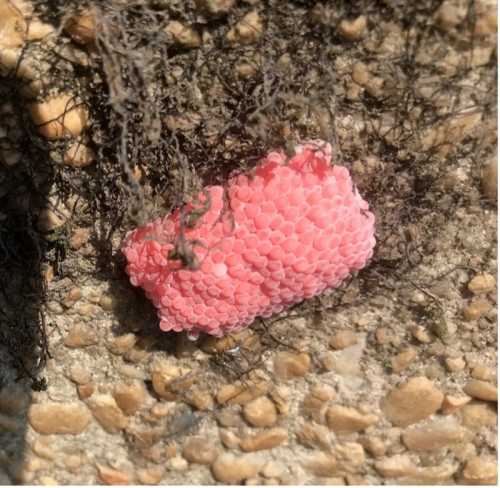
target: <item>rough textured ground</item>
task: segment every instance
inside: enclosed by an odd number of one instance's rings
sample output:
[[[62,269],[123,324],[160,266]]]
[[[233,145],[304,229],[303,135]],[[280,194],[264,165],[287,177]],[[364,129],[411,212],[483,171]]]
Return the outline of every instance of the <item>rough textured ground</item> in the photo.
[[[0,483],[63,484],[233,484],[496,484],[497,245],[496,4],[488,0],[405,1],[151,0],[97,2],[0,0]],[[225,339],[190,342],[180,335],[159,333],[154,308],[127,281],[119,248],[124,232],[178,206],[207,182],[224,183],[233,170],[251,168],[272,147],[292,148],[297,141],[318,137],[333,142],[337,163],[348,167],[377,217],[377,249],[371,264],[342,287]]]

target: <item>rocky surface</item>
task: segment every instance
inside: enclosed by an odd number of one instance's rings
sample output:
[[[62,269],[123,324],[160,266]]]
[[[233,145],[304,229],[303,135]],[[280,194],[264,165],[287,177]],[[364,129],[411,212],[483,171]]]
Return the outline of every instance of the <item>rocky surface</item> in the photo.
[[[497,475],[496,191],[496,6],[490,0],[425,2],[417,9],[352,1],[349,7],[334,7],[330,2],[202,0],[186,2],[138,1],[134,15],[119,17],[123,2],[113,1],[100,17],[131,29],[130,18],[141,19],[130,37],[104,23],[96,35],[96,7],[79,11],[79,2],[60,2],[62,11],[47,12],[37,2],[0,0],[0,93],[0,257],[13,266],[0,275],[0,483],[55,484],[496,484]],[[141,220],[131,208],[141,201],[140,212],[166,211],[195,178],[223,177],[247,158],[250,165],[273,144],[314,137],[336,140],[336,157],[350,169],[360,190],[377,214],[378,244],[372,264],[343,287],[229,337],[191,342],[181,335],[159,333],[152,306],[127,281],[118,247],[125,232]],[[115,56],[128,50],[105,50],[110,39],[133,39],[156,70],[116,71]],[[43,313],[46,342],[26,328],[26,313],[38,303],[34,316]],[[122,127],[131,127],[123,140],[132,166],[121,166]],[[34,223],[21,235],[19,214]],[[135,93],[137,72],[148,89]],[[141,110],[128,119],[126,101]],[[183,158],[197,170],[187,177]],[[151,18],[158,22],[158,31],[151,37]],[[44,343],[51,354],[42,362]],[[140,197],[125,188],[141,188]],[[118,58],[124,70],[129,59]],[[224,68],[209,63],[221,59]]]

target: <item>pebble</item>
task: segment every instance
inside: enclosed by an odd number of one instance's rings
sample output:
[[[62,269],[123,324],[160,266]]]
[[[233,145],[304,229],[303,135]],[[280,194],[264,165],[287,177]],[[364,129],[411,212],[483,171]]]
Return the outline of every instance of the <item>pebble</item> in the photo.
[[[484,195],[491,203],[496,204],[498,197],[498,163],[496,155],[488,161],[488,163],[484,167],[481,175],[482,189]]]
[[[426,343],[426,344],[431,342],[431,338],[428,332],[425,327],[421,326],[418,326],[414,328],[413,327],[412,334],[418,341],[422,343]]]
[[[477,430],[483,427],[492,428],[496,426],[497,422],[497,411],[492,405],[487,403],[474,401],[469,403],[462,407],[461,412],[463,425],[473,430]]]
[[[290,408],[290,404],[289,400],[290,396],[290,389],[286,386],[282,385],[278,385],[271,389],[269,393],[270,397],[273,401],[279,415],[285,416],[288,415]]]
[[[165,28],[165,32],[174,40],[174,42],[184,47],[191,48],[195,48],[201,46],[202,40],[200,34],[192,28],[178,21],[170,21]]]
[[[91,380],[91,373],[85,368],[80,364],[73,364],[70,368],[68,373],[68,377],[75,383],[81,385],[89,383]]]
[[[98,340],[98,337],[94,328],[84,323],[76,323],[71,327],[67,336],[65,337],[64,342],[65,346],[71,348],[75,348],[86,347],[97,344]]]
[[[195,0],[195,3],[198,8],[205,11],[210,14],[215,15],[227,14],[233,7],[235,3],[235,0]]]
[[[443,401],[444,395],[434,386],[433,382],[424,377],[415,377],[399,387],[392,390],[382,402],[382,408],[386,416],[394,425],[402,427],[410,425],[426,418],[433,414],[440,408]]]
[[[216,413],[216,417],[219,424],[224,427],[240,427],[243,423],[239,411],[229,407],[221,410]]]
[[[79,142],[75,142],[68,148],[64,155],[63,160],[64,164],[76,168],[81,168],[86,167],[92,164],[95,160],[96,155],[94,151],[89,147]]]
[[[189,368],[175,366],[163,361],[157,361],[152,367],[152,371],[151,378],[154,391],[157,395],[166,400],[172,401],[177,398],[177,392],[179,387],[186,389],[194,383],[196,379]],[[175,386],[175,391],[173,391],[172,386]]]
[[[371,414],[364,414],[354,408],[337,405],[335,405],[328,408],[325,415],[327,426],[337,434],[345,434],[364,430],[378,422],[378,416]]]
[[[475,295],[486,293],[489,293],[495,290],[496,284],[495,277],[487,273],[478,274],[468,283],[468,287],[469,291]]]
[[[365,454],[363,446],[359,443],[355,442],[346,442],[337,444],[334,451],[336,457],[339,465],[339,471],[350,473],[360,473],[365,462]]]
[[[96,466],[99,480],[106,485],[126,485],[130,484],[130,476],[125,472],[97,463],[96,462]]]
[[[43,136],[50,140],[60,139],[68,136],[75,137],[81,134],[88,121],[88,111],[85,105],[78,102],[73,95],[67,93],[59,95],[42,102],[38,102],[34,103],[29,106],[29,112],[34,123],[37,127],[37,131]]]
[[[269,398],[263,396],[255,399],[246,404],[243,409],[243,415],[245,419],[251,426],[258,427],[272,427],[277,421],[278,417],[275,405]]]
[[[279,462],[273,461],[268,461],[264,466],[260,472],[263,476],[269,479],[274,478],[279,479],[285,474],[286,470],[285,465]]]
[[[437,10],[435,16],[436,21],[438,26],[444,30],[450,30],[454,28],[460,24],[465,18],[467,14],[467,9],[454,0],[445,0]]]
[[[230,449],[235,449],[239,447],[241,440],[235,433],[228,429],[220,429],[219,432],[220,439],[224,446]]]
[[[9,48],[19,47],[23,45],[25,40],[26,25],[22,13],[10,2],[4,0],[0,2],[0,45],[2,49]]]
[[[333,441],[331,432],[327,427],[313,422],[304,422],[296,431],[296,437],[299,442],[307,447],[316,448],[327,451],[331,450],[333,446]]]
[[[487,401],[491,401],[496,402],[498,398],[498,391],[496,386],[491,383],[477,379],[473,379],[468,382],[464,388],[464,392],[468,395],[474,398]]]
[[[409,347],[402,351],[392,358],[391,357],[391,362],[392,370],[396,373],[402,372],[404,370],[415,360],[417,356],[417,352],[415,348]]]
[[[360,441],[363,446],[373,457],[378,458],[384,456],[386,453],[386,445],[384,441],[379,437],[365,437],[360,439]]]
[[[128,383],[121,383],[117,385],[114,391],[113,396],[117,404],[126,415],[131,415],[133,414],[143,407],[148,397],[146,389],[143,382],[139,381],[135,381]]]
[[[497,462],[492,458],[477,456],[467,461],[462,474],[464,483],[464,484],[475,485],[497,485]]]
[[[107,343],[107,347],[109,351],[113,354],[118,355],[122,355],[124,354],[133,348],[137,341],[137,336],[132,333],[128,333],[120,336],[114,337]]]
[[[28,419],[31,426],[38,433],[47,435],[54,434],[80,434],[85,430],[91,421],[91,417],[90,413],[86,407],[77,402],[69,403],[58,403],[50,402],[48,403],[31,405],[28,412]]]
[[[346,330],[337,331],[329,341],[329,345],[333,348],[337,350],[346,348],[355,344],[358,342],[358,338],[357,334],[347,328]]]
[[[420,427],[410,429],[405,431],[402,436],[402,439],[407,448],[414,451],[426,451],[444,448],[454,444],[460,443],[464,440],[465,432],[458,422],[455,417],[446,417],[435,420]]]
[[[465,361],[463,358],[459,356],[460,357],[449,357],[445,359],[445,364],[448,371],[453,372],[459,372],[464,370],[465,366]]]
[[[471,372],[471,376],[476,379],[486,381],[495,381],[497,376],[495,369],[487,366],[481,365],[477,365],[473,367]]]
[[[240,447],[243,451],[248,452],[271,449],[285,443],[288,439],[288,433],[285,429],[277,427],[277,428],[270,429],[252,436],[244,437],[240,443]]]
[[[227,40],[231,43],[248,44],[256,42],[263,35],[263,23],[258,12],[254,10],[245,15],[226,35]]]
[[[206,465],[212,465],[218,454],[217,450],[210,439],[202,437],[192,437],[185,442],[182,450],[182,454],[185,459],[191,463]]]
[[[187,403],[195,408],[200,411],[211,411],[214,407],[214,400],[212,394],[207,390],[202,389],[198,388],[194,388],[185,394],[185,399],[186,403]]]
[[[267,394],[270,388],[270,382],[263,380],[256,382],[238,382],[231,384],[222,386],[217,393],[216,397],[217,401],[220,405],[226,404],[231,405],[242,405],[247,403],[258,397]]]
[[[39,437],[35,439],[33,443],[32,442],[30,446],[32,451],[38,456],[47,460],[53,461],[57,455],[56,451],[51,447],[51,443],[48,439]]]
[[[240,484],[245,480],[256,476],[260,470],[264,462],[259,458],[252,454],[238,456],[228,453],[223,453],[216,458],[211,467],[212,473],[216,480],[225,484]]]
[[[88,228],[76,228],[73,232],[70,238],[69,243],[71,249],[77,250],[84,246],[88,242],[90,235],[91,230]]]
[[[159,484],[163,477],[164,473],[164,468],[159,466],[151,467],[145,469],[139,469],[137,472],[137,478],[139,482],[144,485],[155,485]]]
[[[338,29],[340,36],[350,41],[356,41],[362,39],[362,38],[367,26],[367,20],[366,16],[362,15],[352,20],[343,19],[340,23]]]
[[[96,35],[96,29],[95,14],[93,10],[89,9],[84,9],[77,14],[71,17],[65,24],[64,29],[70,36],[74,42],[81,45],[85,45],[94,43]]]
[[[170,458],[167,463],[167,467],[172,471],[181,472],[186,471],[189,467],[187,460],[182,457],[178,456],[173,456],[175,457]]]
[[[401,454],[375,461],[374,467],[381,475],[387,478],[398,478],[404,476],[414,475],[418,470],[407,454]]]
[[[297,353],[283,352],[278,352],[274,358],[274,372],[279,379],[287,381],[288,380],[305,376],[310,371],[311,361],[309,355],[305,353],[295,354]]]
[[[331,453],[320,451],[318,451],[308,457],[303,464],[305,469],[311,473],[317,476],[322,477],[327,477],[334,476],[338,474],[338,465],[336,457]]]
[[[478,298],[479,299],[474,299],[464,308],[463,313],[464,319],[468,321],[472,321],[477,320],[488,313],[491,309],[492,305],[489,301],[484,299]]]
[[[106,432],[113,434],[118,433],[128,425],[128,419],[118,406],[114,398],[109,394],[95,394],[86,402],[93,415]]]
[[[89,384],[78,385],[77,388],[78,397],[82,400],[84,400],[90,397],[94,394],[95,390],[95,385],[91,383],[87,383]]]

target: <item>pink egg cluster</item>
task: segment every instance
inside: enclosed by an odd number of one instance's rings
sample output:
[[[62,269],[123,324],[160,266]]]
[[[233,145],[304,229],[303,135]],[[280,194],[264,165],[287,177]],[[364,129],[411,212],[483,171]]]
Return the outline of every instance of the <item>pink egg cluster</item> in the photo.
[[[249,325],[257,316],[268,317],[296,303],[339,285],[352,271],[362,269],[372,255],[374,246],[374,216],[355,188],[346,167],[331,166],[331,145],[322,141],[312,141],[297,147],[294,157],[288,159],[283,152],[271,152],[251,174],[241,174],[230,178],[226,189],[217,185],[205,188],[194,201],[171,214],[128,233],[122,249],[128,261],[127,272],[133,285],[142,287],[157,308],[162,331],[187,331],[194,339],[201,331],[218,337]]]

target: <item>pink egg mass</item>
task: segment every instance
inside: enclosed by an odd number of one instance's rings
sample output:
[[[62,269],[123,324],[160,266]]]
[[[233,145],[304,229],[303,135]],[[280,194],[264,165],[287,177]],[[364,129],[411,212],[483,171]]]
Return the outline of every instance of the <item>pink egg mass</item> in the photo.
[[[353,184],[348,170],[344,167],[331,164],[331,145],[322,141],[311,141],[296,147],[294,156],[288,159],[282,151],[271,152],[251,173],[232,176],[225,189],[221,186],[207,186],[193,201],[167,216],[128,233],[122,246],[128,263],[126,270],[133,285],[142,287],[158,310],[161,330],[186,331],[192,339],[203,333],[219,336],[247,327],[257,317],[269,317],[292,305],[337,286],[353,271],[363,268],[372,255],[375,242],[375,218]]]

